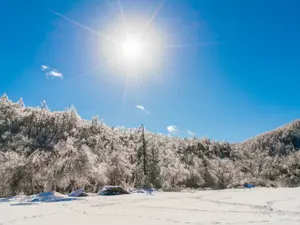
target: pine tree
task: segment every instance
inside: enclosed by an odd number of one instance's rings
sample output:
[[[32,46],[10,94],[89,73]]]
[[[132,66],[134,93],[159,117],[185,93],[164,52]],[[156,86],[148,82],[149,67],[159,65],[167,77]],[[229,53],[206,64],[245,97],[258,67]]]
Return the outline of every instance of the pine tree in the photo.
[[[147,146],[145,138],[145,130],[143,125],[141,125],[142,133],[142,146],[143,162],[143,169],[144,175],[147,175],[148,171],[147,172],[148,167],[147,169],[148,166],[147,163],[148,165],[147,156]]]
[[[145,130],[143,125],[141,125],[137,131],[136,150],[136,156],[137,160],[135,176],[136,180],[136,185],[139,186],[145,186],[146,184],[148,171],[147,164],[148,164],[147,157],[147,144],[145,136]]]
[[[97,115],[98,116],[93,116],[92,119],[92,126],[95,127],[99,124],[99,116]]]
[[[25,108],[25,105],[23,99],[22,98],[22,96],[18,102],[18,106],[19,104],[20,108]]]
[[[41,109],[43,110],[47,110],[48,112],[49,109],[47,105],[45,100],[43,100],[41,104]]]

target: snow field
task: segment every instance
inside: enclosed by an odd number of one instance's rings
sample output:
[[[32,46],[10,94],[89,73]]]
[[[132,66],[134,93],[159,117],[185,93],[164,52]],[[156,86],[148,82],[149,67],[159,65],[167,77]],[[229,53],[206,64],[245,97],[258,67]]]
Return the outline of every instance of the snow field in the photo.
[[[59,225],[63,224],[82,225],[92,225],[96,224],[111,225],[160,225],[189,224],[191,225],[236,224],[242,225],[247,224],[268,224],[277,225],[281,224],[294,225],[300,225],[300,188],[278,189],[255,188],[250,190],[243,189],[239,190],[207,191],[192,193],[169,193],[157,192],[153,195],[145,194],[135,194],[115,196],[94,196],[79,198],[73,201],[55,201],[48,203],[24,201],[24,199],[33,199],[29,197],[14,199],[8,201],[0,200],[0,225],[6,225],[10,224],[19,225]]]

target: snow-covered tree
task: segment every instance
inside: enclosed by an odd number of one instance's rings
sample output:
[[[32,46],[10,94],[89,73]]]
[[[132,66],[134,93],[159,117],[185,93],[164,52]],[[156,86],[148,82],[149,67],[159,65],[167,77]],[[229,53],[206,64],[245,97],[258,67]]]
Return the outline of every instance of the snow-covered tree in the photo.
[[[41,109],[44,110],[49,110],[48,106],[47,105],[45,100],[43,100],[41,104]]]
[[[25,108],[25,104],[22,97],[21,97],[19,101],[16,103],[18,104],[20,108]]]
[[[11,102],[5,94],[0,100],[0,196],[14,195],[22,192],[28,194],[52,190],[67,192],[82,186],[90,191],[97,191],[103,184],[119,184],[138,187],[146,187],[153,186],[159,188],[173,189],[186,187],[193,188],[209,187],[214,188],[222,188],[233,187],[244,182],[251,182],[263,186],[300,186],[299,170],[300,166],[300,122],[296,121],[273,131],[263,134],[241,143],[216,142],[207,138],[201,139],[184,139],[166,136],[149,132],[142,126],[138,128],[128,129],[121,127],[110,127],[96,117],[90,121],[82,120],[74,106],[64,112],[50,112],[44,100],[40,108],[23,107],[23,99],[16,103]]]

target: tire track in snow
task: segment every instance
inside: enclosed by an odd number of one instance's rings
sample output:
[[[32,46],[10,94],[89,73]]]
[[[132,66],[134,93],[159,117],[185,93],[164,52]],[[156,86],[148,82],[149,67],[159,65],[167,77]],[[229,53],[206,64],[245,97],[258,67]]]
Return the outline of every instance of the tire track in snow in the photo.
[[[267,215],[274,214],[284,216],[289,215],[287,216],[291,216],[300,217],[300,211],[294,211],[294,212],[286,210],[276,210],[272,207],[275,203],[283,201],[292,200],[290,199],[283,199],[268,201],[267,200],[266,205],[255,205],[243,203],[230,202],[226,202],[217,200],[207,199],[201,198],[202,201],[205,201],[213,203],[229,205],[245,207],[249,207],[260,211],[256,211],[250,212],[256,214],[256,213],[269,214]]]
[[[17,219],[11,220],[1,224],[0,225],[11,224],[22,221],[27,220],[35,219],[36,218],[41,218],[46,216],[50,216],[55,215],[60,213],[52,213],[50,214],[42,214],[31,216],[29,217],[25,216],[19,219]]]

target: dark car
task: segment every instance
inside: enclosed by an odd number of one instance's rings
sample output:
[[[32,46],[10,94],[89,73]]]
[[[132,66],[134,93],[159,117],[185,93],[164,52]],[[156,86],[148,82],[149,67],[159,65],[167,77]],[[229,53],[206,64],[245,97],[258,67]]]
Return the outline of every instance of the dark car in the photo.
[[[112,195],[116,195],[129,194],[129,192],[124,188],[120,186],[104,186],[99,192],[98,194],[101,195],[107,196]]]

